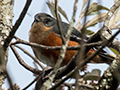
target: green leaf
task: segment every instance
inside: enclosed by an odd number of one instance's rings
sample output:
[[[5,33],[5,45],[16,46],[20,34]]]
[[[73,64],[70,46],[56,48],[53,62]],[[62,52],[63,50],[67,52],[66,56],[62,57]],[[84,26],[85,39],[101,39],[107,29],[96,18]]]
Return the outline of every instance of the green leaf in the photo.
[[[85,30],[85,34],[88,35],[92,35],[96,32],[94,32],[90,30]]]
[[[98,23],[104,21],[106,16],[106,13],[103,13],[96,15],[92,20],[88,21],[85,25],[86,28],[92,26],[93,26]]]
[[[113,48],[108,48],[116,55],[118,55],[119,52]]]

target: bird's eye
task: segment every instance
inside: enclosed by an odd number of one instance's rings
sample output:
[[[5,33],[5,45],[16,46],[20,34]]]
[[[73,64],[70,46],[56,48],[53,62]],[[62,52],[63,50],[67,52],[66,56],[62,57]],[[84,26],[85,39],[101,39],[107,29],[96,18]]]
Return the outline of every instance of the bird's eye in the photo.
[[[47,20],[46,19],[44,23],[47,24],[51,21],[48,19]]]
[[[50,22],[47,20],[45,20],[45,24],[48,24]]]
[[[50,27],[54,25],[55,24],[55,20],[52,18],[45,18],[43,22],[46,27]]]
[[[44,22],[45,26],[49,27],[50,22],[51,20],[50,19],[46,19]]]

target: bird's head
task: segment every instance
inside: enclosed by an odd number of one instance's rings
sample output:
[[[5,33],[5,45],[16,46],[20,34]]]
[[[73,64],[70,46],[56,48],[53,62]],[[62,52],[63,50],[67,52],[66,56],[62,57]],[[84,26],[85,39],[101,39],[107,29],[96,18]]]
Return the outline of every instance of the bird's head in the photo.
[[[36,14],[34,18],[34,22],[38,22],[43,23],[46,27],[50,27],[55,25],[55,19],[49,15],[45,13],[40,13]]]

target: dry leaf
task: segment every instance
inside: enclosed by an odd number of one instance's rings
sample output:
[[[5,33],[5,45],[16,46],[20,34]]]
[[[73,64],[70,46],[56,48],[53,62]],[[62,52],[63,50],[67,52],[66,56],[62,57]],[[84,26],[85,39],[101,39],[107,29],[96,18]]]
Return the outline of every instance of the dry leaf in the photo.
[[[55,9],[55,4],[52,3],[48,1],[49,2],[46,2],[53,16],[56,18]],[[58,12],[58,16],[61,21],[61,18]]]
[[[48,1],[47,4],[53,16],[56,18],[55,11],[55,4],[51,2]],[[60,12],[65,18],[69,23],[69,21],[67,15],[63,9],[59,6],[58,7],[58,11],[59,13],[58,14],[61,21],[60,13],[59,15]]]
[[[120,22],[120,11],[118,11],[115,15],[110,21],[109,24],[109,28],[115,26],[115,25],[119,20]]]
[[[58,9],[61,14],[65,17],[68,22],[69,22],[67,15],[63,9],[59,6],[58,5]]]
[[[106,16],[106,13],[104,13],[96,15],[93,19],[87,22],[85,26],[86,28],[92,26],[93,26],[98,23],[104,21]]]
[[[88,8],[87,16],[88,15],[93,15],[98,14],[99,10],[109,10],[109,9],[101,5],[98,5],[98,3],[92,3],[89,7],[89,9],[87,6],[86,9],[81,13],[84,14],[86,12],[87,8]]]
[[[82,10],[83,12],[83,9],[88,1],[89,0],[83,0],[83,4],[81,12]]]

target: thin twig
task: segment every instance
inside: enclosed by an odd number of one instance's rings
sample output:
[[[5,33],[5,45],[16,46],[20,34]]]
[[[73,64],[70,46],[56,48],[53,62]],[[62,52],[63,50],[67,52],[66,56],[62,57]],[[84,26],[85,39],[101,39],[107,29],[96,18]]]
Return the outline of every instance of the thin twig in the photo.
[[[57,63],[59,63],[55,65],[56,71],[60,66],[62,61],[65,55],[66,50],[68,42],[69,42],[70,36],[72,32],[74,23],[75,21],[75,16],[77,8],[78,0],[75,0],[74,7],[74,9],[72,19],[70,22],[70,24],[69,28],[65,37],[66,37],[66,41],[65,44],[62,45],[62,47],[60,55],[58,58],[57,62],[58,61]]]
[[[93,54],[89,56],[89,57],[82,61],[85,61],[80,63],[78,68],[82,68],[84,64],[85,65],[87,63],[94,57],[105,47],[110,43],[111,43],[116,36],[117,35],[120,33],[120,29],[111,37],[110,38],[110,39],[103,42],[102,46]]]
[[[8,47],[8,46],[10,42],[14,36],[15,33],[19,27],[23,20],[25,16],[30,5],[32,1],[33,0],[27,0],[27,1],[23,10],[18,19],[13,27],[13,28],[10,32],[8,37],[6,39],[4,45],[5,48]]]
[[[96,52],[100,52],[98,51],[103,49],[102,48],[106,46],[108,43],[109,42],[110,43],[112,41],[113,37],[117,36],[116,35],[112,35],[114,36],[109,39],[110,40],[104,43],[106,44],[101,45],[103,46]],[[86,64],[87,62],[83,60],[82,64],[81,62],[81,68],[84,64],[85,66],[85,62]],[[116,34],[120,32],[119,30]],[[89,59],[91,59],[90,57]],[[85,60],[87,60],[86,58]],[[93,53],[93,55],[94,55],[94,54]],[[79,66],[79,68],[80,68],[80,67]]]
[[[95,85],[94,90],[98,90],[99,87],[99,90],[117,90],[117,88],[119,85],[119,80],[118,79],[119,77],[118,72],[119,74],[120,64],[120,59],[119,54],[117,58],[116,56],[116,58],[112,63],[107,69],[107,71],[106,69],[103,75],[99,81],[98,80],[98,84]]]
[[[62,41],[63,45],[65,42],[65,40],[62,30],[59,17],[58,16],[58,0],[55,0],[55,11],[57,23],[60,33],[60,34]]]
[[[108,28],[110,19],[114,14],[116,10],[120,7],[120,0],[118,0],[110,9],[106,16],[106,18],[104,22],[104,26],[103,26],[105,31],[105,29],[108,30]],[[111,31],[108,32],[111,33]]]
[[[106,16],[106,19],[105,19],[103,27],[94,35],[93,34],[92,38],[91,38],[87,41],[90,42],[95,41],[93,42],[98,41],[102,39],[105,40],[109,40],[111,37],[111,32],[108,28],[110,19],[114,14],[116,10],[120,7],[120,1],[118,0],[110,9]],[[112,43],[107,45],[110,46],[111,46],[117,50],[120,51],[120,49],[118,45],[118,40],[114,39]]]
[[[21,50],[26,54],[30,56],[40,67],[44,70],[45,67],[41,64],[37,58],[32,56],[31,54],[21,47],[17,45],[14,45]]]
[[[73,70],[74,67],[72,69],[67,69],[71,67],[71,65],[74,65],[75,64],[75,61],[72,61],[77,59],[74,59],[74,57],[72,58],[72,60],[68,63],[68,65],[66,66],[66,68],[64,68],[64,70],[60,70],[63,71],[56,76],[57,79],[60,78],[65,75],[65,73],[67,73],[70,72],[71,70]],[[80,63],[79,68],[82,68],[86,63],[89,62],[90,59],[93,59],[89,57],[89,58],[87,58],[85,60],[82,60],[82,62]],[[103,47],[105,47],[107,44],[106,43],[108,42],[105,42],[105,44],[104,45],[102,45],[102,47],[97,51],[96,55],[99,52],[102,50]],[[109,39],[109,43],[113,41]],[[92,56],[95,56],[95,53]],[[115,37],[116,35],[112,36]],[[111,38],[112,39],[112,37]],[[119,31],[118,31],[119,32]],[[116,34],[117,34],[117,33]],[[97,35],[96,35],[97,36]],[[106,45],[105,44],[106,44]],[[67,71],[66,71],[67,70]]]
[[[86,87],[92,89],[93,89],[93,86],[88,84],[84,84],[79,82],[79,87]],[[74,86],[75,86],[75,83],[69,83],[69,85]],[[68,83],[63,83],[66,84]]]
[[[84,57],[83,57],[85,53],[85,51],[87,53],[89,50],[87,48],[87,52],[85,50],[86,49],[84,44],[85,44],[84,40],[85,36],[85,24],[87,19],[87,15],[90,3],[90,0],[88,0],[87,8],[85,12],[85,16],[82,29],[81,30],[81,35],[82,33],[80,45],[81,45],[80,53],[77,53],[81,55],[79,55],[81,59],[79,60],[83,60]],[[78,61],[77,59],[76,61]]]
[[[25,41],[20,39],[21,38],[16,37],[18,38],[17,41],[11,43],[11,45],[19,44],[23,44],[31,46],[31,47],[40,48],[47,50],[61,50],[61,46],[47,46],[34,43]],[[87,47],[99,46],[103,43],[101,41],[93,43],[84,44],[86,48]],[[78,50],[82,47],[79,46],[67,46],[67,50]]]
[[[50,88],[51,83],[52,83],[57,72],[56,71],[60,66],[65,56],[65,54],[67,47],[70,37],[71,33],[72,33],[73,27],[75,20],[75,12],[76,14],[78,0],[75,0],[74,6],[74,10],[71,22],[70,21],[70,25],[69,28],[65,37],[66,37],[66,40],[63,44],[61,49],[60,54],[57,61],[53,71],[50,73],[50,77],[49,78],[43,85],[42,89],[46,89],[46,90]],[[56,4],[57,4],[57,3],[56,2]]]
[[[36,81],[37,81],[40,76],[37,76],[33,81],[24,88],[21,90],[26,90],[28,88]]]
[[[80,52],[78,51],[73,57],[71,60],[64,68],[60,69],[55,78],[56,79],[58,79],[64,76],[72,70],[73,70],[73,68],[75,73],[75,69],[74,69],[76,66],[76,61],[75,61],[77,57],[80,57],[78,56],[80,55],[76,54]],[[102,47],[100,48],[93,54],[87,58],[83,60],[80,62],[79,63],[78,68],[77,66],[77,70],[81,69],[85,64],[86,66],[86,62],[87,63],[96,55],[108,44],[111,42],[112,42],[112,40],[114,36],[115,37],[117,33],[118,35],[118,32],[120,32],[120,28],[119,30],[116,34],[114,34],[112,38],[111,36],[111,39],[107,40],[109,41],[104,41]]]
[[[80,53],[76,53],[80,56],[77,58],[76,59],[76,63],[78,63],[77,66],[79,65],[80,60],[83,60],[84,59],[85,51],[86,53],[85,49],[85,45],[83,44],[85,44],[84,40],[85,36],[85,24],[87,19],[87,15],[90,3],[90,0],[88,0],[87,8],[85,14],[83,25],[82,29],[81,30],[81,36],[82,34],[81,39],[82,39],[80,43],[81,48],[79,52]],[[79,89],[79,85],[77,84],[79,84],[78,79],[78,74],[76,74],[76,83],[75,81],[76,85],[75,88],[76,90]],[[88,51],[89,51],[89,50],[88,49]]]
[[[96,33],[90,38],[89,37],[88,43],[100,41],[102,39],[109,39],[110,36],[111,38],[111,32],[108,27],[109,25],[110,18],[113,16],[116,10],[116,9],[120,7],[120,1],[118,0],[110,9],[106,16],[106,19],[105,19],[103,27]],[[119,49],[118,48],[118,50],[119,50]]]
[[[120,7],[120,1],[119,0],[109,9],[111,10],[107,13],[106,18],[104,22],[103,27],[97,32],[101,34],[100,35],[103,40],[106,39],[108,40],[111,36],[111,31],[112,30],[108,29],[110,19],[114,14],[116,10]]]
[[[11,48],[14,53],[14,54],[18,60],[21,65],[28,70],[35,74],[41,75],[40,74],[43,72],[39,70],[31,67],[25,63],[19,55],[14,46],[12,45],[10,45]]]
[[[70,72],[66,75],[67,76],[63,78],[57,81],[57,82],[54,86],[49,89],[51,90],[55,90],[55,88],[56,88],[64,82],[74,74],[74,72],[72,71]],[[93,86],[86,84],[80,84],[79,82],[79,88],[80,86],[83,87],[81,86],[86,87],[93,89]],[[76,70],[78,68],[73,69]],[[74,85],[75,87],[75,84]]]
[[[56,84],[49,89],[50,90],[55,90],[55,88],[56,88],[65,81],[69,78],[74,74],[72,70],[71,72],[70,72],[65,76],[67,77],[65,77],[62,79],[61,79],[55,83]]]

